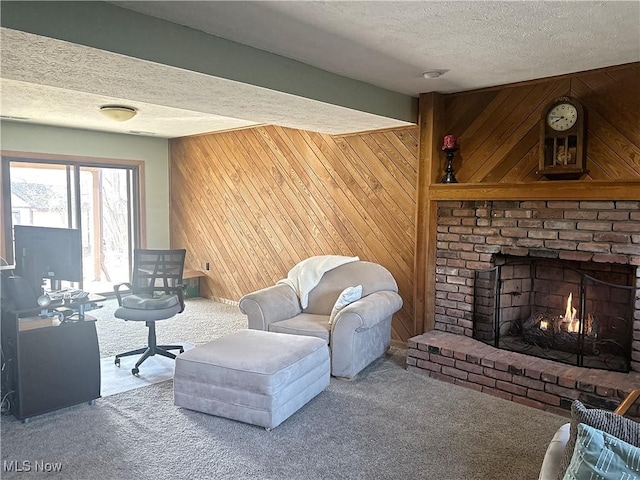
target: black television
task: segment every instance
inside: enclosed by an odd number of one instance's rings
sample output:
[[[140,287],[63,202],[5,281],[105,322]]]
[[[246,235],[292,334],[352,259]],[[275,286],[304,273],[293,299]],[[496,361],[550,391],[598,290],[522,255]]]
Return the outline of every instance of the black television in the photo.
[[[43,279],[51,279],[52,288],[56,289],[60,288],[60,281],[82,282],[82,242],[81,233],[78,229],[43,227],[20,225],[14,225],[15,256],[16,272],[31,284],[36,294],[41,295]]]

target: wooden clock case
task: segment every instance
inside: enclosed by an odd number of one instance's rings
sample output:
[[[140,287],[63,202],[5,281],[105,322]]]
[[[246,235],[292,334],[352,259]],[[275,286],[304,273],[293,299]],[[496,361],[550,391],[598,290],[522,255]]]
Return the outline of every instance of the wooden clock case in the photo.
[[[540,123],[540,147],[539,168],[537,173],[551,179],[565,180],[570,179],[577,179],[586,173],[585,137],[586,125],[585,111],[581,103],[574,98],[565,96],[558,98],[546,105],[542,112]],[[548,114],[556,105],[569,104],[575,107],[577,114],[577,120],[573,126],[563,131],[553,129],[548,123]]]

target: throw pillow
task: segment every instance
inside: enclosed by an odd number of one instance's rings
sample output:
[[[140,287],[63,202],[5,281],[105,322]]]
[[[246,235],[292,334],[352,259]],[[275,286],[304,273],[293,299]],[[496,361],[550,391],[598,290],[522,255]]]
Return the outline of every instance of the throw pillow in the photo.
[[[612,480],[640,478],[640,449],[609,434],[584,424],[579,424],[577,428],[577,437],[574,452],[563,480],[597,479],[604,480]]]
[[[332,325],[335,318],[338,313],[345,307],[354,301],[359,300],[362,296],[362,285],[356,285],[358,286],[349,287],[343,290],[339,296],[333,308],[329,318],[329,325]]]
[[[640,447],[640,424],[632,420],[607,410],[586,408],[580,401],[577,400],[572,403],[571,411],[572,417],[570,429],[570,437],[565,449],[561,464],[558,480],[562,480],[570,462],[573,454],[578,430],[578,425],[582,423],[603,431],[615,437],[636,447]]]

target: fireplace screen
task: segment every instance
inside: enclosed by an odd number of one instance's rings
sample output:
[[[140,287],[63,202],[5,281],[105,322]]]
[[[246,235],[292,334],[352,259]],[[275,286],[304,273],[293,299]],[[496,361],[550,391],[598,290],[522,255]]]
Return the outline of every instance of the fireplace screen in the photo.
[[[622,265],[580,264],[580,269],[563,262],[544,259],[511,259],[499,257],[495,269],[475,272],[474,303],[474,338],[497,347],[579,366],[626,372],[630,371],[634,288],[632,284],[633,270]]]

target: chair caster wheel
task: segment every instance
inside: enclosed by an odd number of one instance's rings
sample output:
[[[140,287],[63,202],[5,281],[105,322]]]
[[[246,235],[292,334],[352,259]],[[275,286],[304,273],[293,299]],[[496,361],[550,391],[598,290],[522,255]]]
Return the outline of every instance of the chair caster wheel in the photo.
[[[182,348],[180,348],[179,353],[182,353],[180,354],[184,353],[184,349]]]
[[[120,367],[120,358],[115,358],[115,362],[114,362],[116,366]]]
[[[137,368],[133,368],[131,371],[133,375],[138,376],[139,372],[139,369]]]

